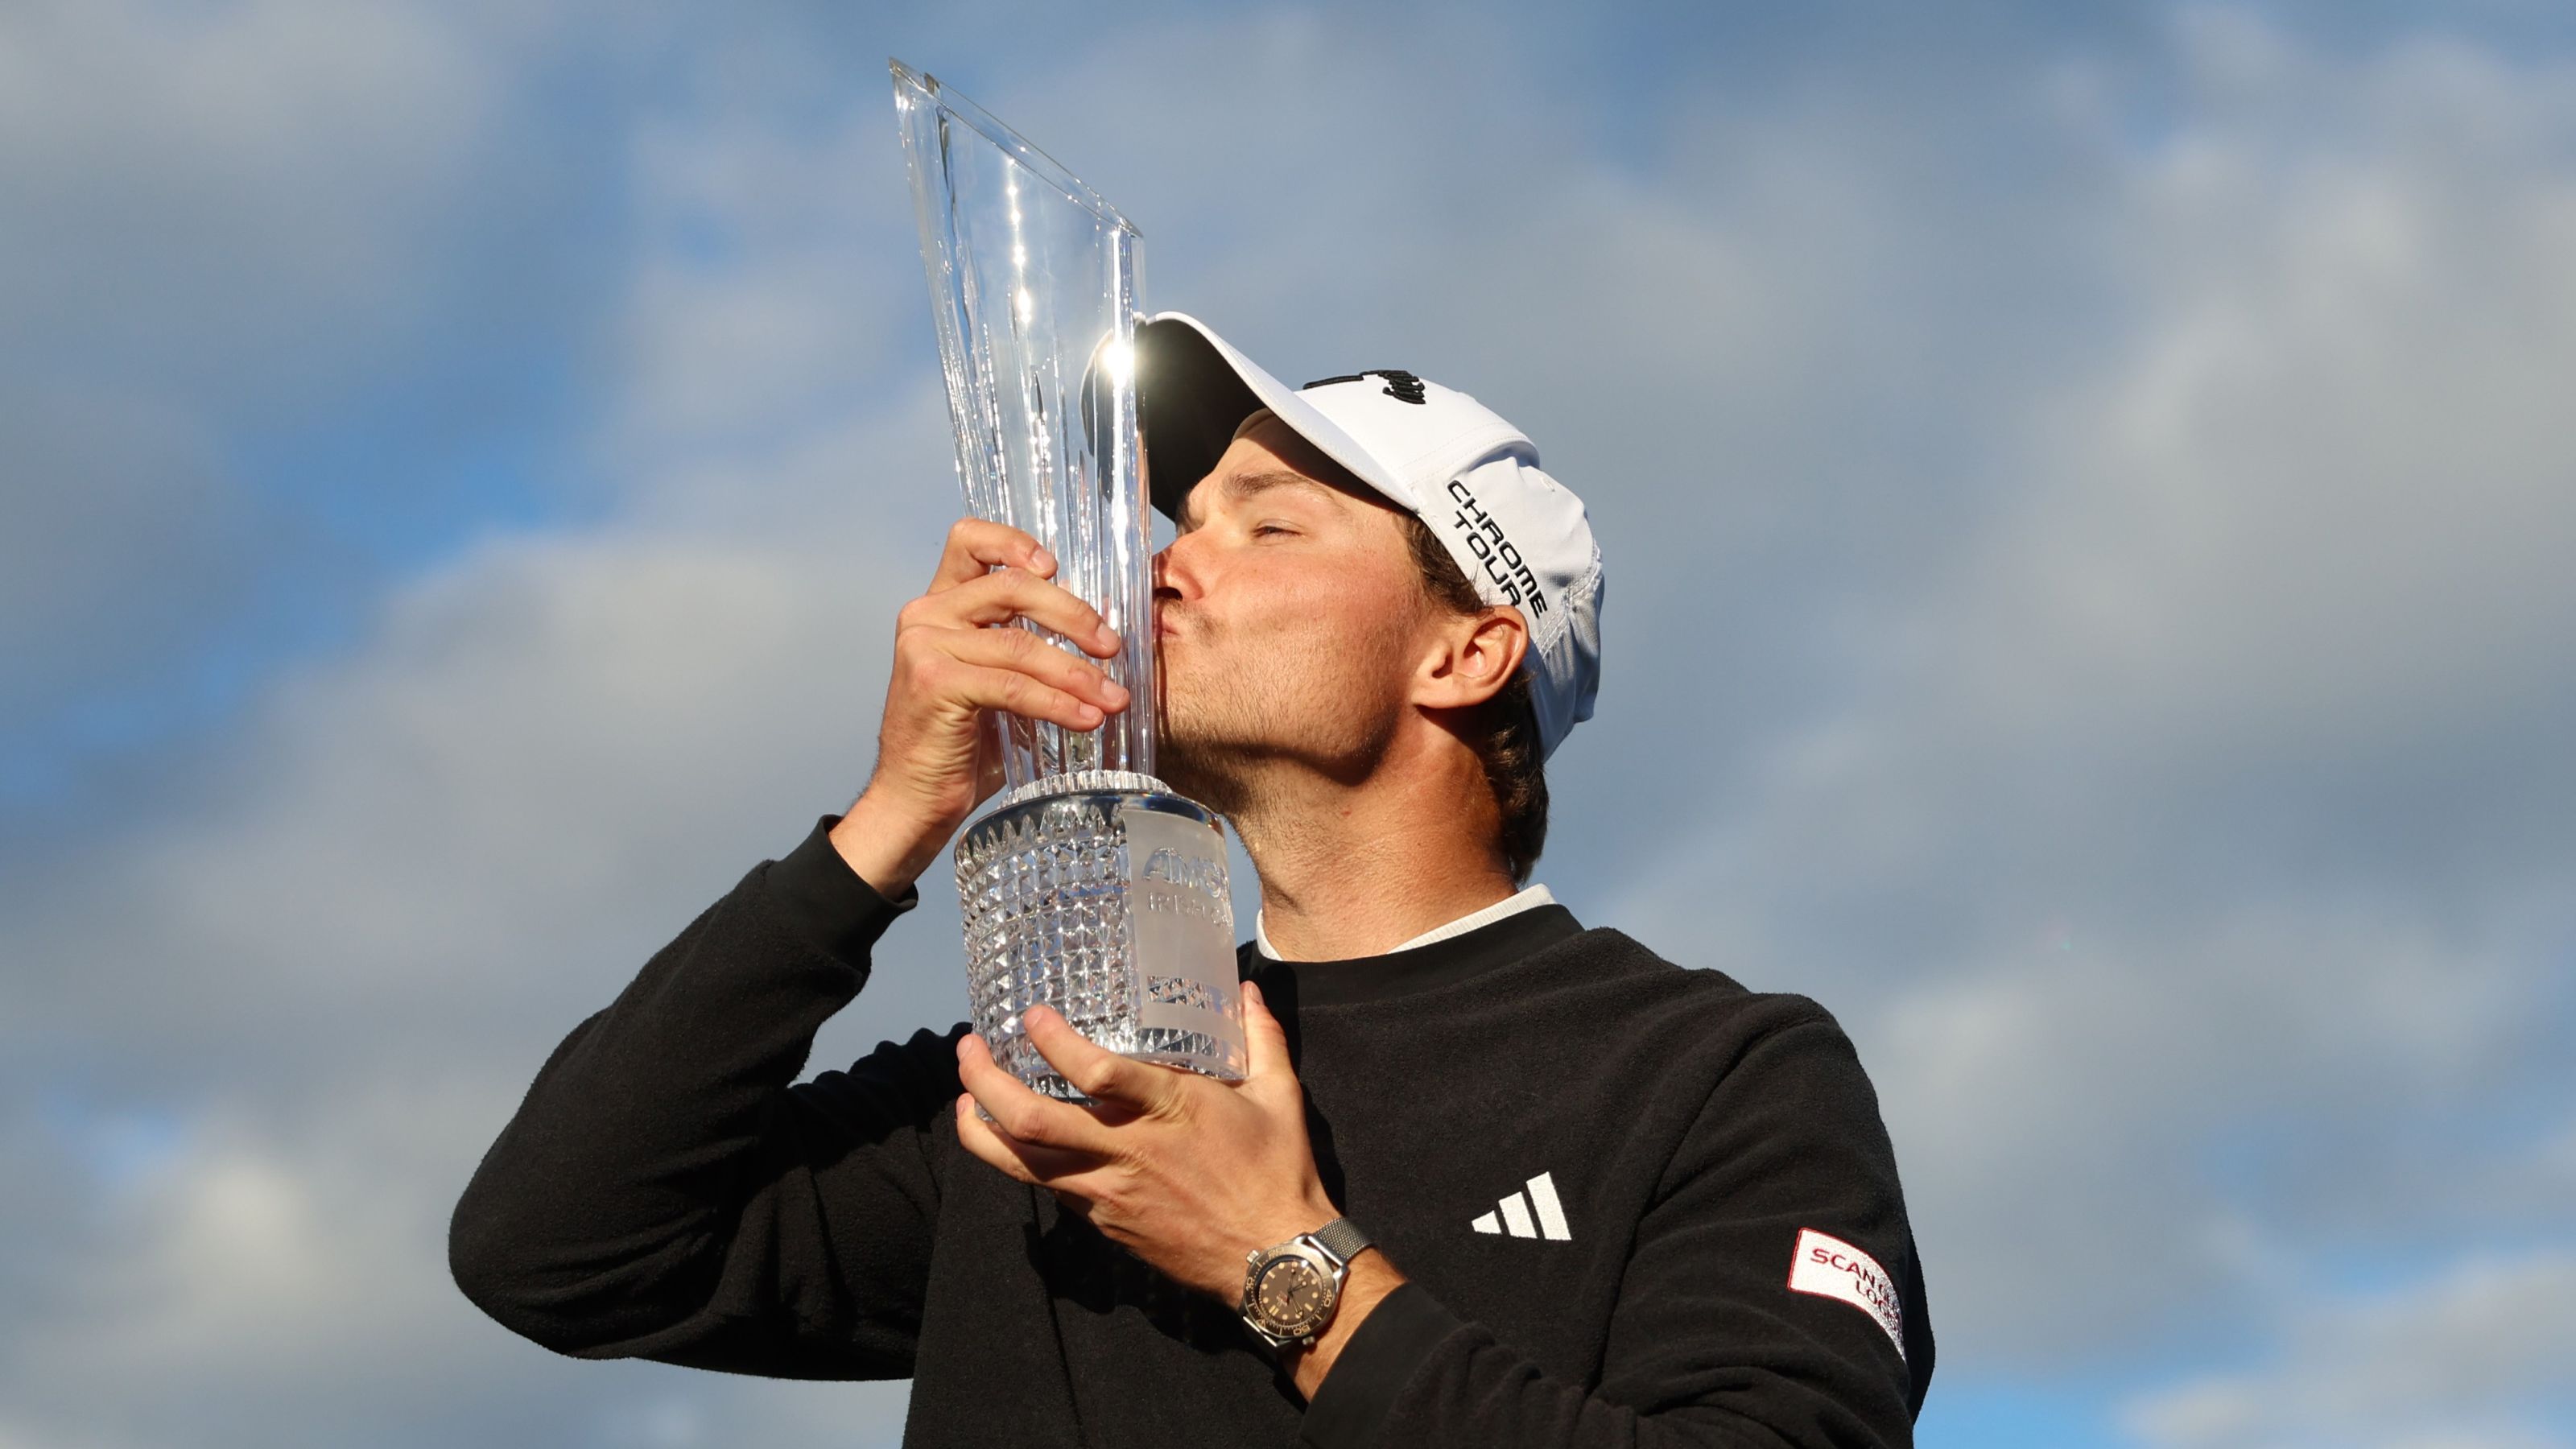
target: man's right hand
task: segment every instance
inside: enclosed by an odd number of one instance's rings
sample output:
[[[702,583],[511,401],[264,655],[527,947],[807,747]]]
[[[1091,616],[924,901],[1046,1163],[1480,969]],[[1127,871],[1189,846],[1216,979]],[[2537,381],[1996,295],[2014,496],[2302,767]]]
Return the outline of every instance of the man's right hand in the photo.
[[[1000,763],[992,713],[999,710],[1084,731],[1128,705],[1129,693],[1095,666],[1021,627],[992,627],[1028,618],[1100,659],[1116,655],[1120,641],[1091,606],[1051,581],[1057,561],[1026,533],[1003,524],[968,518],[953,526],[929,589],[900,610],[877,760],[866,789],[831,833],[833,845],[852,869],[888,899],[901,894],[932,861],[975,807],[999,787]]]

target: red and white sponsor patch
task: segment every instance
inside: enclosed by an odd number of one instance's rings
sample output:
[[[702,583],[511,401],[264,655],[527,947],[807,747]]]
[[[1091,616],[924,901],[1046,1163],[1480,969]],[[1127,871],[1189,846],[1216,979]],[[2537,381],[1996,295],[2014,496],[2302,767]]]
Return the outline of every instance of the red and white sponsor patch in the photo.
[[[1901,1360],[1904,1356],[1900,1299],[1893,1281],[1871,1256],[1847,1242],[1812,1229],[1802,1229],[1797,1241],[1787,1285],[1791,1291],[1846,1301],[1873,1316],[1895,1345]]]

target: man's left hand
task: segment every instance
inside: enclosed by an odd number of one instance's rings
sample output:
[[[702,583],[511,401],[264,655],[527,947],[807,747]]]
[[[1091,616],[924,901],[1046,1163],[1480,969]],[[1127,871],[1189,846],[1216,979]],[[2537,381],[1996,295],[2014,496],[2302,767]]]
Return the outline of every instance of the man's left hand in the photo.
[[[1305,1123],[1302,1090],[1291,1068],[1284,1033],[1251,983],[1242,986],[1249,1074],[1237,1084],[1120,1056],[1085,1039],[1051,1009],[1033,1006],[1022,1018],[1030,1042],[1063,1077],[1095,1101],[1089,1108],[1038,1095],[997,1064],[982,1038],[969,1034],[957,1047],[963,1093],[955,1106],[958,1135],[968,1151],[1012,1177],[1052,1192],[1062,1204],[1174,1280],[1233,1304],[1240,1300],[1248,1253],[1314,1230],[1339,1215],[1318,1178]]]

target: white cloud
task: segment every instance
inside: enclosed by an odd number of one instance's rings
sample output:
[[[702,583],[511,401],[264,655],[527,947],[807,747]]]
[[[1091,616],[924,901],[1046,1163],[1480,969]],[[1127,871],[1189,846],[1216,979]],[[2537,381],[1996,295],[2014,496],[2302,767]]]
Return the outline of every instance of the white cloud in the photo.
[[[196,386],[273,386],[272,372],[344,366],[377,328],[422,295],[405,277],[425,270],[460,213],[458,200],[508,74],[435,9],[385,0],[319,5],[290,0],[250,0],[236,4],[176,7],[133,3],[38,3],[0,14],[0,176],[13,198],[13,225],[0,245],[0,311],[19,347],[40,339],[63,356]]]
[[[80,1253],[44,1284],[48,1293],[0,1330],[9,1367],[0,1443],[94,1446],[301,1441],[424,1446],[518,1434],[533,1442],[668,1444],[802,1442],[836,1420],[843,1443],[891,1443],[903,1402],[900,1385],[797,1385],[803,1392],[649,1365],[588,1365],[554,1358],[481,1318],[446,1281],[444,1223],[457,1183],[517,1096],[513,1083],[493,1073],[450,1071],[440,1078],[340,1079],[336,1100],[201,1118],[181,1153],[101,1202]]]
[[[2337,1449],[2414,1449],[2418,1446],[2520,1446],[2564,1443],[2548,1418],[2553,1397],[2560,1415],[2569,1410],[2564,1346],[2576,1340],[2576,1254],[2554,1249],[2516,1257],[2474,1257],[2401,1292],[2304,1304],[2294,1317],[2279,1361],[2255,1372],[2209,1375],[2143,1397],[2125,1415],[2132,1430],[2160,1449],[2234,1449],[2238,1446],[2333,1446]]]
[[[850,112],[812,133],[791,133],[750,121],[660,122],[644,128],[632,147],[639,229],[648,243],[631,286],[615,349],[618,415],[609,428],[621,474],[636,481],[691,477],[671,465],[674,449],[729,457],[778,439],[803,437],[833,416],[847,416],[869,386],[883,387],[891,360],[916,361],[930,350],[902,166],[892,140],[891,101],[876,115],[872,93],[852,100]]]
[[[526,1408],[621,1439],[704,1423],[704,1442],[753,1443],[788,1411],[668,1369],[616,1378],[553,1359],[482,1320],[446,1280],[444,1218],[467,1175],[554,1038],[608,998],[649,952],[762,855],[784,852],[816,814],[842,806],[864,772],[896,578],[864,543],[835,550],[639,530],[492,545],[397,599],[361,659],[306,675],[272,702],[244,753],[184,807],[89,856],[8,880],[12,971],[0,984],[10,1078],[32,1089],[57,1074],[104,1075],[100,1040],[112,1042],[111,1101],[187,1104],[184,1150],[130,1184],[30,1199],[41,1221],[88,1224],[54,1256],[9,1263],[30,1290],[0,1322],[0,1424],[62,1443],[270,1442],[291,1428],[329,1439],[399,1406],[428,1444]],[[923,1018],[953,1019],[959,989],[934,905],[827,1051],[848,1055]],[[900,1409],[881,1389],[834,1401],[858,1434]],[[632,1391],[678,1407],[629,1425],[611,1406]],[[855,504],[830,536],[863,539]]]
[[[354,653],[279,680],[240,731],[146,816],[0,876],[12,967],[0,980],[0,1055],[14,1090],[85,1084],[51,1137],[34,1125],[2,1142],[13,1164],[52,1170],[0,1201],[46,1227],[0,1261],[12,1308],[0,1314],[0,1435],[53,1446],[312,1441],[440,1444],[513,1433],[548,1443],[892,1443],[903,1409],[901,1386],[777,1386],[659,1368],[560,1361],[483,1320],[447,1281],[447,1210],[546,1050],[708,900],[853,794],[868,767],[893,609],[917,587],[952,501],[937,396],[918,388],[817,406],[823,328],[773,308],[845,233],[757,210],[827,191],[854,143],[835,133],[797,143],[767,137],[768,183],[716,201],[753,240],[738,270],[692,283],[714,313],[782,323],[707,332],[656,288],[677,264],[655,244],[640,262],[629,345],[730,380],[744,370],[811,389],[780,404],[774,388],[743,387],[740,406],[674,414],[651,389],[684,369],[638,358],[631,410],[599,454],[627,470],[618,517],[596,529],[495,535],[389,596]],[[954,912],[935,897],[886,954],[869,1002],[826,1034],[825,1060],[958,1012]],[[112,1148],[120,1119],[178,1121],[165,1161]],[[909,303],[920,284],[899,271],[885,285]]]
[[[2563,700],[2569,680],[2552,666],[2548,620],[2576,604],[2576,588],[2554,554],[2576,531],[2576,505],[2557,479],[2576,437],[2542,380],[2566,365],[2576,334],[2576,179],[2561,154],[2575,123],[2561,72],[2522,73],[2443,48],[2402,51],[2354,75],[2291,74],[2270,83],[2315,102],[2299,108],[2309,149],[2269,128],[2278,118],[2218,115],[2162,148],[2131,191],[2126,230],[2148,328],[2112,374],[2040,418],[2029,467],[2051,482],[1979,558],[1975,623],[2020,625],[1969,657],[2010,717],[2053,732],[2115,722],[2168,752],[2272,750],[2333,725],[2325,750],[2371,762],[2427,749]],[[2342,153],[2352,132],[2388,135],[2386,148],[2362,157]]]
[[[0,465],[0,660],[0,721],[33,717],[61,698],[114,679],[125,642],[163,637],[244,584],[257,526],[270,523],[227,480],[212,442],[190,418],[140,399],[30,382],[0,395],[0,434],[10,441]]]
[[[383,1049],[332,1024],[402,1013],[406,1049],[442,1051],[430,1020],[464,1034],[499,1001],[530,990],[568,1007],[586,989],[577,969],[636,959],[757,857],[789,846],[815,813],[844,804],[865,775],[889,618],[919,562],[868,543],[867,508],[853,493],[834,528],[808,517],[835,546],[648,530],[494,542],[394,599],[365,654],[291,683],[179,812],[139,824],[99,857],[74,858],[10,882],[33,959],[56,965],[10,981],[17,1020],[60,1012],[115,1027],[126,1044],[192,1064],[271,1051],[354,1064]],[[138,978],[154,983],[150,1016],[124,1012]],[[858,474],[858,459],[905,450],[845,446],[841,474]]]
[[[1864,609],[1841,696],[1738,760],[1718,820],[1624,899],[1646,940],[1770,985],[1813,990],[1847,1017],[1875,1066],[1924,1231],[1939,1321],[1979,1355],[2096,1354],[2248,1292],[2288,1202],[2250,1200],[2216,1163],[2228,1132],[2369,1140],[2372,1124],[2464,1118],[2540,1068],[2527,1023],[2560,1009],[2555,963],[2575,926],[2575,779],[2555,739],[2576,691],[2556,622],[2576,613],[2576,498],[2562,484],[2576,433],[2541,392],[2576,369],[2576,175],[2563,158],[2575,127],[2560,74],[2431,43],[2335,63],[2228,14],[2206,13],[2183,25],[2194,107],[2176,132],[2126,159],[2099,222],[2119,320],[2084,367],[2019,399],[1975,529],[1944,575]],[[2331,1199],[2358,1168],[2299,1187]],[[2406,1144],[2420,1173],[2443,1145]]]
[[[987,95],[1147,220],[1155,304],[1195,306],[1287,373],[1394,361],[1464,383],[1528,424],[1595,506],[1616,570],[1605,712],[1567,747],[1549,875],[1590,918],[1763,986],[1815,990],[1855,1028],[1875,1068],[1922,1223],[1947,1372],[2117,1352],[2222,1308],[2281,1324],[2285,1383],[2327,1347],[2401,1352],[2393,1309],[2347,1331],[2278,1277],[2281,1201],[2207,1169],[2214,1140],[2243,1122],[2361,1135],[2394,1102],[2440,1115],[2545,1069],[2522,1043],[2571,926],[2568,768],[2549,743],[2571,685],[2549,631],[2566,614],[2567,436],[2542,391],[2576,365],[2562,79],[2456,45],[2334,59],[2213,10],[2185,22],[2179,128],[2142,148],[2113,115],[2135,76],[2012,71],[1978,83],[2066,130],[2078,162],[1990,216],[1962,197],[1982,130],[1919,139],[1914,115],[1675,104],[1668,148],[1609,165],[1505,25],[1456,27],[1446,66],[1415,67],[1404,22],[1360,35],[1302,13],[1174,27],[1063,59],[1077,83]],[[924,578],[952,488],[885,100],[872,81],[820,123],[673,112],[634,137],[636,246],[600,356],[618,388],[592,456],[615,483],[605,524],[489,538],[391,597],[351,658],[302,669],[153,811],[0,878],[12,969],[0,978],[0,1060],[15,1083],[115,1065],[104,1109],[174,1110],[187,1134],[172,1159],[123,1187],[0,1180],[0,1208],[48,1226],[0,1274],[53,1316],[0,1306],[0,1442],[55,1446],[347,1437],[377,1402],[415,1406],[417,1440],[788,1443],[892,1432],[901,1394],[558,1362],[479,1321],[444,1281],[443,1214],[544,1050],[708,899],[856,790],[869,759],[890,613]],[[216,49],[287,89],[315,54],[348,58],[322,96],[503,107],[424,18],[362,7],[328,47],[257,39],[285,11],[266,3],[215,13]],[[477,135],[472,115],[409,137],[227,78],[148,103],[156,132],[205,112],[208,136],[331,141],[451,181]],[[937,881],[819,1060],[955,1011],[953,910]],[[2456,1347],[2543,1309],[2463,1268],[2406,1405],[2466,1404],[2481,1382]],[[290,238],[228,220],[224,248],[282,269],[313,244],[325,287],[402,266],[407,240],[367,228]],[[2233,1378],[2152,1397],[2140,1431],[2216,1445],[2278,1430]],[[1100,99],[1097,69],[1140,46],[1166,84]],[[70,1155],[12,1119],[0,1154],[71,1174]],[[2544,1160],[2518,1198],[2530,1223],[2566,1198]],[[62,12],[41,23],[140,47],[130,25]],[[257,197],[276,161],[225,163]]]
[[[494,319],[579,311],[577,279],[547,275],[573,247],[583,189],[545,173],[580,141],[524,124],[539,109],[528,90],[553,39],[528,7],[377,0],[220,0],[216,3],[39,2],[0,7],[0,292],[0,429],[0,563],[8,624],[0,629],[0,743],[44,785],[101,752],[101,737],[164,736],[234,698],[237,671],[331,629],[312,615],[363,599],[373,560],[351,557],[349,522],[392,499],[348,507],[369,488],[404,493],[405,516],[442,521],[442,485],[422,458],[476,449],[520,400],[506,384],[424,383],[424,375],[533,369],[489,346],[467,367],[456,356],[502,331]],[[333,430],[358,431],[363,414],[383,433],[327,462]],[[314,505],[324,490],[341,490],[339,509]]]

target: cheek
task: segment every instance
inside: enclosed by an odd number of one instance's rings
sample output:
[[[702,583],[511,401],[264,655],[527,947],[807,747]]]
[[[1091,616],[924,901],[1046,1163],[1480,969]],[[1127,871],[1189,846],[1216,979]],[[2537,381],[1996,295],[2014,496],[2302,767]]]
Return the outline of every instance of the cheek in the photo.
[[[1284,620],[1319,670],[1340,680],[1385,679],[1390,689],[1401,685],[1402,667],[1412,640],[1414,619],[1408,597],[1376,586],[1376,581],[1350,581],[1340,586],[1313,590],[1298,600]]]
[[[1308,559],[1251,562],[1228,578],[1212,612],[1212,641],[1245,657],[1238,662],[1272,676],[1326,677],[1346,684],[1366,675],[1396,677],[1412,641],[1420,604],[1409,574],[1390,579],[1375,558]]]

